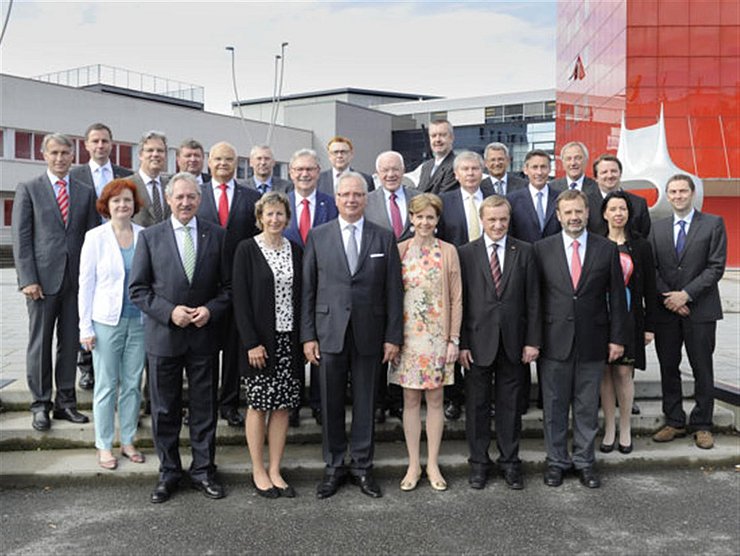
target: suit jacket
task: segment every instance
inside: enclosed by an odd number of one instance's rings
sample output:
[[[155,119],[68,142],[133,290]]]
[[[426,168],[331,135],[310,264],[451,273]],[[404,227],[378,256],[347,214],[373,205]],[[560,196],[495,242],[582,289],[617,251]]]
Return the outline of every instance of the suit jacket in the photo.
[[[317,190],[333,198],[335,197],[333,176],[334,168],[328,170],[322,171],[319,175]],[[371,192],[375,190],[375,183],[373,177],[368,174],[361,172],[359,172],[365,179],[367,184],[368,192]],[[358,172],[352,168],[349,169],[352,171]]]
[[[46,173],[30,181],[21,183],[17,186],[12,210],[12,243],[18,283],[20,289],[32,284],[40,284],[45,296],[58,293],[63,283],[65,271],[74,284],[78,282],[80,254],[86,232],[98,224],[98,215],[95,209],[95,197],[94,190],[70,176],[68,185],[69,201],[68,221],[65,227],[53,188]]]
[[[158,223],[151,204],[151,198],[148,192],[145,184],[141,178],[140,174],[137,172],[129,177],[137,185],[137,192],[140,199],[142,201],[142,205],[137,213],[132,219],[135,223],[145,227],[145,228]],[[170,177],[160,173],[160,179],[162,199],[163,219],[165,221],[169,218],[171,213],[170,208],[166,201],[164,189]]]
[[[463,198],[459,188],[446,192],[440,195],[443,202],[443,210],[438,227],[438,236],[442,239],[458,247],[469,242],[467,221],[466,219]],[[493,194],[493,189],[491,185],[481,182],[480,188],[484,199]]]
[[[330,197],[316,190],[316,204],[313,221],[311,224],[311,229],[337,218],[338,212],[334,197]],[[291,221],[282,234],[291,241],[303,247],[304,243],[300,234],[299,225],[297,218],[296,195],[293,190],[288,195],[291,207]]]
[[[188,281],[176,243],[175,232],[169,219],[142,231],[139,235],[130,276],[129,294],[131,299],[147,316],[145,323],[146,353],[162,357],[172,357],[184,355],[189,351],[201,355],[215,354],[221,347],[222,337],[220,322],[230,308],[230,277],[222,252],[225,234],[223,229],[199,218],[197,222],[197,243],[196,262],[192,282]],[[176,326],[171,320],[172,311],[178,304],[192,307],[205,306],[210,312],[210,320],[200,329],[192,324],[184,328]]]
[[[538,216],[527,184],[526,188],[517,190],[507,195],[512,208],[509,235],[526,242],[533,243],[545,237],[561,232],[561,226],[557,218],[556,211],[557,199],[559,192],[549,186],[545,216],[545,227],[540,231]]]
[[[502,348],[510,362],[520,363],[524,345],[540,347],[541,341],[539,277],[532,246],[509,236],[507,237],[502,277],[502,295],[498,296],[494,283],[484,237],[481,237],[459,248],[463,285],[463,320],[460,348],[471,350],[474,362],[482,367],[491,365]]]
[[[393,231],[392,225],[386,208],[384,188],[380,187],[368,195],[367,204],[365,211],[365,218],[370,221],[386,229]],[[398,239],[399,242],[411,238],[414,233],[410,230],[411,223],[408,211],[408,205],[412,198],[422,193],[407,187],[403,187],[407,208],[406,221],[401,235]]]
[[[664,307],[662,293],[684,290],[691,297],[688,306],[690,310],[689,319],[694,322],[712,322],[723,318],[721,302],[717,284],[724,274],[727,252],[727,239],[725,226],[722,217],[695,211],[687,235],[685,247],[680,258],[676,255],[673,231],[673,216],[657,221],[650,238],[656,265],[656,280],[658,296],[657,320],[663,322],[678,317]]]
[[[570,180],[566,177],[561,177],[549,182],[550,187],[559,193],[567,189]],[[586,194],[596,193],[598,189],[598,186],[595,180],[587,176],[584,176],[582,191]]]
[[[273,176],[271,181],[272,191],[281,192],[287,194],[293,190],[293,185],[291,181],[283,179],[277,176]],[[251,190],[259,193],[254,176],[247,179],[244,183],[245,186]]]
[[[382,356],[384,342],[403,345],[403,289],[399,254],[393,234],[365,219],[363,229],[357,268],[355,274],[351,275],[347,262],[339,222],[335,220],[314,229],[309,236],[304,255],[301,338],[301,342],[318,340],[320,351],[330,353],[340,353],[343,349],[347,328],[351,325],[356,347],[362,356]]]
[[[626,322],[627,316],[624,283],[616,244],[605,238],[592,233],[587,233],[586,252],[579,283],[574,290],[561,234],[551,236],[534,243],[535,254],[539,269],[543,310],[543,337],[542,352],[544,357],[561,361],[566,360],[574,348],[580,361],[606,361],[608,357],[608,343],[625,345],[628,340]]]
[[[453,164],[455,156],[454,151],[451,151],[442,161],[433,175],[431,174],[435,160],[432,158],[422,163],[420,173],[419,181],[417,188],[422,192],[430,192],[438,194],[460,186],[454,174]]]
[[[632,208],[631,216],[628,223],[629,229],[633,236],[636,234],[646,239],[649,235],[651,226],[651,222],[646,200],[642,197],[628,192],[626,192],[630,200]],[[607,235],[608,230],[608,226],[601,213],[601,208],[603,201],[603,197],[598,187],[593,191],[587,194],[589,201],[589,215],[588,230],[599,235]]]
[[[508,171],[506,174],[506,187],[505,196],[513,192],[528,186],[528,180]],[[492,175],[483,179],[481,183],[486,183],[495,193],[494,181],[495,181]]]
[[[97,196],[94,179],[89,164],[84,164],[73,167],[70,171],[70,177],[84,183],[93,189]],[[124,178],[132,175],[134,173],[130,169],[120,166],[111,163],[113,174],[113,179]]]

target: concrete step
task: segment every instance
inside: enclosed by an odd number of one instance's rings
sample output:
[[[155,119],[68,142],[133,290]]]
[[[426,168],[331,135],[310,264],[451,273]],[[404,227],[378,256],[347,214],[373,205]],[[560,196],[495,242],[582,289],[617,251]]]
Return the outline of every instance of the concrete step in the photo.
[[[31,428],[31,414],[27,411],[15,411],[0,414],[0,451],[65,449],[94,447],[94,424],[79,425],[65,421],[52,420],[51,431],[41,433]],[[633,434],[649,435],[663,424],[663,418],[660,401],[640,400],[641,415],[632,416]],[[311,416],[310,410],[304,408],[301,413],[301,427],[288,429],[288,444],[321,444],[321,429]],[[376,439],[377,443],[403,442],[403,424],[397,419],[388,417],[386,423],[376,425]],[[229,427],[223,420],[219,420],[217,432],[217,442],[219,446],[237,445],[243,447],[245,440],[243,428]],[[522,418],[522,436],[526,438],[542,438],[542,411],[535,408],[529,410]],[[714,419],[716,431],[732,430],[735,418],[731,411],[716,405]],[[460,420],[445,422],[445,440],[461,440],[465,438],[464,413]],[[142,416],[138,433],[138,445],[152,447],[151,418]],[[187,427],[182,427],[181,441],[184,446],[189,444]],[[687,415],[693,406],[693,402],[687,401],[684,405]],[[346,423],[351,422],[351,409],[347,408]]]
[[[101,470],[97,465],[95,449],[49,450],[3,452],[0,470],[0,487],[67,485],[71,482],[82,482],[91,486],[107,481],[140,479],[155,482],[158,475],[158,459],[151,450],[143,450],[148,460],[143,464],[134,464],[123,458],[119,459],[119,468],[114,471]],[[711,450],[698,449],[689,436],[666,444],[656,444],[648,438],[638,436],[633,439],[634,451],[627,456],[616,452],[608,454],[597,453],[597,466],[601,469],[640,470],[665,467],[695,467],[712,468],[737,466],[740,459],[740,436],[733,434],[715,436],[715,448]],[[320,444],[290,444],[286,448],[282,469],[286,480],[319,480],[324,468]],[[237,488],[244,492],[243,484],[248,483],[251,466],[246,446],[218,446],[216,460],[220,477],[233,494]],[[441,443],[440,466],[452,489],[467,489],[467,444],[461,440],[449,440]],[[375,474],[380,477],[395,477],[400,481],[407,467],[407,456],[404,442],[383,442],[376,445],[374,465]],[[541,481],[540,473],[544,468],[544,447],[542,439],[523,439],[519,450],[525,472],[525,481]],[[184,470],[190,465],[190,455],[188,449],[181,449]],[[501,478],[493,478],[488,488],[503,488]],[[298,494],[313,497],[312,489]],[[495,458],[495,446],[491,447],[491,455]],[[423,482],[420,488],[428,488],[428,483]],[[422,455],[427,448],[422,444]]]

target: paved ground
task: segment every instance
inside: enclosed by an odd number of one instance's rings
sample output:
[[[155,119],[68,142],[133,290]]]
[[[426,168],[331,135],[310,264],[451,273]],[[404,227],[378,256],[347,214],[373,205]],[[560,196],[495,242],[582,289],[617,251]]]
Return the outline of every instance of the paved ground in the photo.
[[[49,554],[311,554],[315,553],[376,554],[692,554],[736,555],[740,552],[738,471],[706,468],[634,474],[621,472],[606,473],[601,490],[587,490],[571,477],[558,490],[544,486],[538,476],[521,492],[508,491],[498,479],[481,492],[469,489],[463,477],[450,477],[450,490],[437,494],[424,481],[415,492],[401,493],[394,478],[380,481],[386,496],[376,501],[363,496],[356,487],[346,486],[333,498],[319,502],[313,494],[315,483],[295,483],[299,498],[271,500],[260,499],[247,484],[231,484],[226,499],[211,502],[194,490],[182,489],[167,503],[158,507],[146,501],[152,484],[139,482],[37,489],[0,490],[0,551],[7,556]]]

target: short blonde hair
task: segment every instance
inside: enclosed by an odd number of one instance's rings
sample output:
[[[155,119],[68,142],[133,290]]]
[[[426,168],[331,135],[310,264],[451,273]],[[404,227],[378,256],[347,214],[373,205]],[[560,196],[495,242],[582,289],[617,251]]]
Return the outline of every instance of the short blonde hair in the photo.
[[[412,198],[408,204],[408,209],[410,214],[417,214],[431,206],[435,210],[437,217],[440,217],[443,209],[443,203],[440,197],[432,193],[423,193]]]
[[[289,221],[291,217],[291,211],[289,199],[283,192],[271,191],[264,194],[257,202],[255,206],[255,212],[256,224],[259,229],[263,230],[261,220],[265,206],[277,204],[282,204],[286,213],[286,219]]]

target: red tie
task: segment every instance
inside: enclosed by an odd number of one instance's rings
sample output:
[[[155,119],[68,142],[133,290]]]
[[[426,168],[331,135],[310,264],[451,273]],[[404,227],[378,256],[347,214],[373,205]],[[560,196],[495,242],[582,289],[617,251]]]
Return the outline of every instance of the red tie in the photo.
[[[225,227],[228,220],[229,210],[227,192],[227,185],[223,183],[218,186],[221,190],[218,210],[219,216],[219,220],[222,227]]]
[[[397,197],[395,193],[391,193],[390,198],[390,206],[391,222],[394,233],[396,238],[399,239],[403,231],[403,227],[401,215],[398,205],[396,202]]]
[[[573,240],[572,246],[571,273],[573,288],[576,291],[581,275],[582,266],[579,253],[579,248],[580,244],[577,240]]]
[[[299,224],[299,228],[300,234],[304,244],[305,244],[307,240],[307,236],[311,227],[310,216],[309,200],[305,198],[302,201],[303,207]]]
[[[66,182],[63,180],[58,180],[55,184],[59,186],[59,191],[57,196],[57,200],[58,204],[64,224],[66,225],[68,220],[69,206],[69,199]]]

